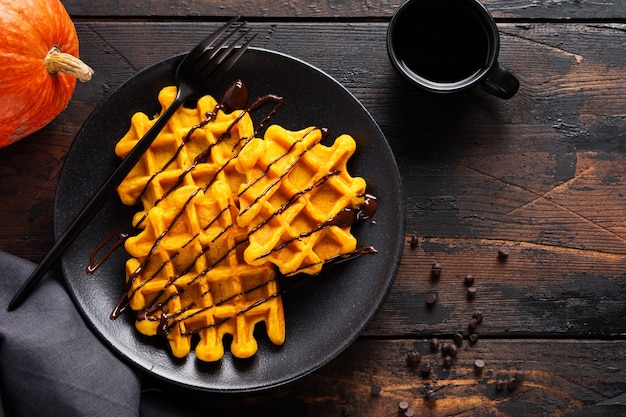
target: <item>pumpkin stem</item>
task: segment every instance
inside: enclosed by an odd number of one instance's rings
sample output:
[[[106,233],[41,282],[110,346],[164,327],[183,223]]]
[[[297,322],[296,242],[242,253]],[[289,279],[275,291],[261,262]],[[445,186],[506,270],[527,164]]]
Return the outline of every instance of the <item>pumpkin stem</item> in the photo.
[[[48,53],[44,61],[45,66],[50,74],[54,74],[60,72],[76,77],[79,81],[84,82],[88,81],[91,79],[94,72],[91,68],[78,58],[72,55],[62,52],[58,47],[54,46]]]

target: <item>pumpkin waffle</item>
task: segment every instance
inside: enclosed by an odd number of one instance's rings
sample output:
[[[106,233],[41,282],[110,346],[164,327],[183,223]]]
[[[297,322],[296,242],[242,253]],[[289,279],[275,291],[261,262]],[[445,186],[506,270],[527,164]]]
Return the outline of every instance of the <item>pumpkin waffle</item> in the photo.
[[[191,184],[206,187],[212,182],[219,179],[231,184],[233,190],[237,189],[243,178],[234,168],[232,161],[237,155],[241,148],[255,133],[249,113],[241,110],[227,114],[222,111],[214,98],[210,96],[203,96],[194,108],[180,107],[157,137],[149,149],[118,188],[117,193],[125,205],[134,205],[141,202],[143,209],[136,214],[134,222],[136,226],[149,210],[161,199],[178,186]],[[130,130],[116,145],[115,152],[120,157],[126,156],[155,122],[157,118],[150,118],[145,113],[138,112],[132,116]],[[170,86],[162,89],[157,97],[164,111],[172,102],[176,94],[176,87]]]
[[[285,276],[297,273],[318,274],[327,261],[356,251],[357,240],[349,231],[354,220],[345,221],[340,217],[353,215],[348,210],[356,212],[365,202],[365,179],[349,176],[346,164],[357,148],[354,139],[347,135],[340,135],[330,147],[320,144],[326,133],[318,128],[309,128],[298,131],[289,131],[276,124],[267,128],[264,140],[254,139],[246,145],[237,159],[237,170],[246,175],[247,181],[241,185],[238,196],[240,209],[237,219],[239,226],[248,228],[250,245],[245,249],[244,258],[248,264],[261,265],[268,261],[274,263]]]
[[[138,312],[136,326],[141,333],[151,336],[159,335],[167,337],[173,356],[184,357],[190,352],[194,333],[200,337],[195,349],[197,358],[204,361],[217,361],[224,355],[223,338],[226,334],[232,335],[231,351],[235,357],[245,358],[257,353],[257,343],[252,332],[258,322],[264,321],[269,339],[277,345],[284,342],[284,315],[274,267],[268,263],[257,266],[245,264],[242,255],[248,232],[232,224],[236,209],[228,185],[217,180],[206,193],[194,185],[186,185],[178,188],[147,213],[144,231],[126,241],[126,249],[132,257],[126,265],[130,286],[129,297],[131,308]]]
[[[174,357],[185,357],[193,348],[199,360],[216,361],[224,356],[224,336],[231,335],[230,350],[235,357],[245,358],[255,354],[258,348],[254,335],[255,325],[263,321],[269,340],[275,344],[283,344],[285,336],[285,323],[277,269],[286,276],[301,273],[318,274],[326,263],[357,254],[355,237],[350,233],[352,222],[368,216],[363,209],[370,200],[365,194],[366,181],[349,175],[346,164],[357,148],[355,142],[349,135],[340,135],[330,147],[320,143],[327,135],[326,131],[313,127],[297,131],[289,131],[277,125],[268,127],[263,138],[257,138],[248,110],[236,110],[227,114],[213,97],[205,96],[192,108],[183,107],[178,110],[118,189],[122,203],[142,206],[132,219],[137,233],[125,241],[125,248],[131,257],[126,264],[127,293],[120,305],[127,305],[137,312],[136,327],[142,334],[166,336]],[[141,112],[131,118],[131,128],[115,147],[118,157],[126,156],[155,121]],[[158,96],[163,110],[174,100],[175,87],[165,87]]]
[[[244,358],[257,352],[257,343],[253,335],[255,325],[263,320],[269,339],[277,345],[284,342],[284,317],[275,269],[271,264],[249,265],[243,261],[243,251],[247,243],[247,231],[237,226],[233,219],[237,212],[234,191],[245,178],[234,169],[234,161],[242,145],[254,135],[249,113],[239,110],[226,115],[211,96],[200,98],[195,108],[180,108],[117,190],[121,200],[130,205],[141,203],[143,208],[134,216],[133,223],[140,233],[126,240],[125,247],[131,257],[126,263],[127,303],[137,314],[136,327],[142,334],[166,336],[174,357],[184,357],[190,352],[194,339],[199,339],[195,348],[197,358],[204,361],[217,361],[224,355],[223,338],[227,333],[233,336],[230,349],[234,356]],[[116,145],[116,154],[124,157],[155,121],[138,112],[132,117],[130,130]],[[167,87],[160,92],[159,101],[165,109],[174,98],[175,88]]]

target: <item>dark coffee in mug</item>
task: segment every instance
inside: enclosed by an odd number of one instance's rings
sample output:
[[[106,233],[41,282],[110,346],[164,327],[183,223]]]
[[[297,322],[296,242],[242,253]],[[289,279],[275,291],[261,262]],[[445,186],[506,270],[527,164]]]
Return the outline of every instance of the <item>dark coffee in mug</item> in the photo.
[[[441,83],[455,83],[475,76],[488,67],[492,45],[487,27],[488,23],[477,11],[472,3],[456,0],[424,0],[410,5],[396,23],[397,32],[392,41],[399,59],[405,66],[417,75],[431,81]]]
[[[510,98],[517,92],[519,85],[517,78],[498,63],[499,45],[499,32],[495,22],[488,11],[479,0],[406,0],[394,14],[389,25],[387,35],[387,48],[391,62],[396,70],[412,84],[431,92],[440,93],[452,93],[479,86],[490,93],[501,98]]]

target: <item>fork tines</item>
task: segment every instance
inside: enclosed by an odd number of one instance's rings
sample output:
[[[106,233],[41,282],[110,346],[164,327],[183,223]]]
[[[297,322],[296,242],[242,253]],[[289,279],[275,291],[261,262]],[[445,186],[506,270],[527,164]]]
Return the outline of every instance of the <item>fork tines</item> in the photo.
[[[207,53],[200,56],[192,65],[200,68],[204,71],[208,71],[210,73],[215,69],[221,66],[226,59],[233,53],[234,61],[247,49],[249,45],[256,36],[254,35],[240,45],[239,45],[248,35],[251,31],[251,29],[246,27],[244,21],[235,27],[232,31],[219,42],[208,48],[212,49],[211,53]],[[234,41],[228,44],[238,33],[239,35]],[[237,47],[240,51],[233,52]]]
[[[251,28],[247,27],[245,22],[239,22],[240,17],[238,16],[231,20],[202,43],[200,48],[195,48],[190,54],[187,59],[190,67],[202,74],[204,79],[214,78],[219,68],[219,73],[224,74],[234,65],[256,37],[256,34],[249,36]]]

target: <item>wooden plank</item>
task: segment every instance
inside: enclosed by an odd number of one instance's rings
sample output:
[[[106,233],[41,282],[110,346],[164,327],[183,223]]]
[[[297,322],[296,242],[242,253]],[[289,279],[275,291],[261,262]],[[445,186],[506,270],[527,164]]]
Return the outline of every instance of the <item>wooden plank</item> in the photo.
[[[537,416],[618,416],[626,412],[626,342],[622,341],[528,340],[481,340],[473,346],[464,345],[458,349],[456,359],[450,369],[444,366],[440,350],[433,353],[427,340],[370,340],[360,339],[330,364],[295,382],[268,392],[229,396],[184,391],[155,382],[158,396],[177,396],[182,409],[189,404],[204,410],[211,416],[225,415],[240,416],[400,416],[399,403],[405,401],[417,416],[490,416],[494,417]],[[407,367],[405,356],[411,349],[421,352],[421,363],[429,363],[434,371],[425,377],[418,367]],[[480,358],[486,363],[481,372],[476,372],[474,362]],[[516,376],[522,379],[513,390],[507,384]],[[501,391],[496,388],[498,379],[505,381]],[[425,398],[427,390],[436,390],[432,398]],[[380,386],[380,394],[371,394],[374,386]]]
[[[369,327],[367,334],[376,336],[401,334],[425,337],[434,334],[445,334],[449,336],[457,332],[466,333],[474,311],[481,311],[486,319],[475,331],[481,336],[524,337],[536,333],[585,337],[626,337],[626,326],[622,318],[626,316],[624,297],[626,293],[625,261],[614,263],[610,256],[600,253],[564,249],[520,242],[512,243],[495,239],[475,240],[456,238],[428,238],[423,240],[419,248],[406,250],[396,282],[381,310]],[[477,292],[473,299],[468,297],[464,279],[467,274],[473,275]],[[436,280],[430,277],[431,263],[436,261],[442,265],[442,276]],[[508,245],[511,253],[505,262],[498,260],[497,253],[500,244]],[[426,305],[425,299],[430,292],[437,295],[437,303],[433,306]],[[597,270],[600,263],[604,263],[602,270]]]
[[[399,273],[388,299],[366,333],[371,336],[424,337],[433,334],[451,334],[464,328],[475,308],[484,311],[486,319],[479,332],[484,336],[545,334],[585,337],[622,337],[626,335],[624,295],[626,291],[626,246],[624,242],[624,149],[622,144],[626,107],[622,94],[626,86],[622,73],[626,52],[617,46],[626,42],[626,32],[610,24],[502,24],[501,63],[515,72],[523,84],[517,96],[505,102],[477,90],[454,97],[433,97],[411,89],[395,75],[385,54],[385,24],[253,23],[264,34],[258,46],[291,54],[321,68],[350,89],[379,122],[397,157],[405,188],[407,232],[419,236],[419,246],[413,250],[407,243]],[[93,82],[79,85],[69,108],[47,128],[27,139],[0,151],[0,213],[6,220],[0,228],[0,249],[38,262],[51,245],[54,192],[64,157],[77,131],[96,104],[137,70],[188,48],[219,23],[79,22],[82,56],[97,71]],[[476,276],[477,298],[469,302],[461,280],[468,272]],[[432,261],[440,262],[444,269],[439,281],[430,280],[429,269]],[[422,299],[431,291],[439,295],[438,305],[427,311]],[[512,253],[506,262],[496,260],[499,245],[507,245]]]
[[[74,19],[97,18],[138,18],[173,17],[199,19],[211,19],[240,15],[250,18],[280,18],[297,19],[316,18],[367,19],[388,19],[403,2],[403,0],[387,0],[374,2],[362,0],[358,1],[336,0],[299,0],[286,2],[280,7],[270,0],[217,2],[184,0],[147,0],[139,3],[104,0],[94,3],[89,3],[79,0],[63,0],[63,3]],[[619,1],[599,3],[592,0],[571,0],[561,1],[539,0],[484,0],[483,3],[497,19],[548,19],[552,20],[587,19],[596,19],[622,21],[626,13],[626,5]]]
[[[574,26],[501,26],[503,42],[501,62],[515,71],[523,85],[515,99],[503,102],[472,92],[466,99],[419,101],[419,95],[402,102],[406,109],[369,107],[386,126],[386,133],[397,155],[406,188],[408,230],[422,238],[419,249],[406,251],[402,267],[381,319],[372,323],[372,332],[383,332],[390,318],[407,332],[453,332],[465,326],[472,308],[490,311],[494,321],[482,331],[501,334],[534,332],[540,326],[542,332],[609,335],[626,334],[619,317],[624,315],[625,268],[626,264],[623,227],[624,209],[623,150],[619,144],[624,124],[624,103],[617,98],[626,86],[618,74],[624,54],[617,51],[598,56],[591,44],[609,46],[622,35],[610,26],[592,26],[576,41],[568,35]],[[482,297],[469,304],[463,296],[462,276],[469,273],[476,276]],[[429,264],[435,260],[449,267],[449,274],[434,284],[428,277]],[[422,300],[428,291],[440,292],[441,309],[426,312]],[[496,259],[498,245],[508,245],[512,253],[506,263]],[[401,120],[415,119],[415,132],[407,134]],[[603,316],[608,322],[597,322]]]
[[[168,17],[213,19],[239,15],[249,18],[284,18],[297,19],[314,17],[319,18],[378,18],[391,15],[403,1],[400,0],[386,0],[373,3],[364,1],[321,0],[286,2],[280,7],[270,0],[224,2],[160,0],[150,0],[137,3],[110,1],[103,1],[91,6],[79,0],[63,0],[64,5],[72,17],[76,19],[99,17],[122,17],[143,18]]]

